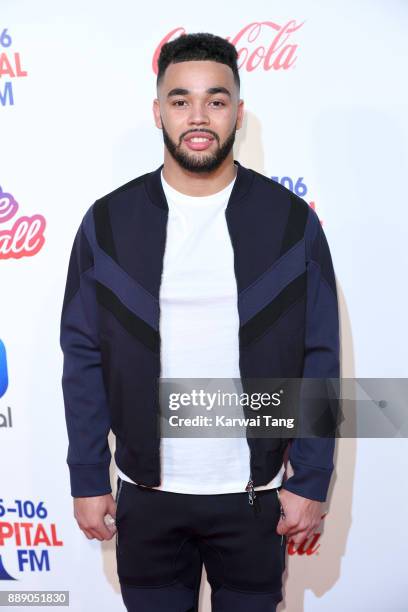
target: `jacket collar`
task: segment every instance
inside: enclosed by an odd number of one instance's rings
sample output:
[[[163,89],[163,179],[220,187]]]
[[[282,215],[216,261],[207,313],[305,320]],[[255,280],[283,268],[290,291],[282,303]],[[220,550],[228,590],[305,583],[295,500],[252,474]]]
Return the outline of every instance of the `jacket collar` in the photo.
[[[249,190],[255,175],[253,171],[243,166],[235,159],[234,162],[238,167],[236,179],[226,208],[229,208],[233,206],[243,198]],[[152,203],[161,208],[168,211],[168,205],[162,185],[160,174],[164,164],[161,164],[157,169],[151,172],[146,175],[145,184],[148,195]]]

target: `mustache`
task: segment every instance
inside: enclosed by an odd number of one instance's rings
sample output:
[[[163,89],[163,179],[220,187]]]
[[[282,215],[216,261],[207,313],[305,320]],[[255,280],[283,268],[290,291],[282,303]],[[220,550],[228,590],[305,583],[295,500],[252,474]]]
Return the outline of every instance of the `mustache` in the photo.
[[[193,129],[183,133],[180,137],[180,143],[188,134],[193,133],[198,133],[202,134],[206,133],[210,135],[217,140],[218,143],[219,139],[218,135],[210,130],[202,129]]]

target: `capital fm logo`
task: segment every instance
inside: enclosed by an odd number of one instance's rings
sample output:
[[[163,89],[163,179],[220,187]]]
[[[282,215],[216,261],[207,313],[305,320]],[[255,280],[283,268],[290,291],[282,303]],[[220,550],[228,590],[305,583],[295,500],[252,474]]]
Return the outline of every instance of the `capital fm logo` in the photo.
[[[27,575],[36,575],[41,572],[50,572],[52,568],[52,549],[61,547],[65,544],[58,536],[56,523],[49,520],[49,513],[44,501],[29,499],[6,499],[0,496],[0,582],[13,581],[19,580]]]
[[[14,106],[14,97],[13,80],[28,76],[27,75],[27,71],[23,69],[20,54],[19,52],[11,52],[11,48],[13,43],[12,37],[9,33],[7,28],[3,29],[0,28],[0,106]],[[4,81],[4,78],[9,79]]]
[[[7,366],[6,353],[5,346],[2,340],[0,338],[0,398],[2,398],[6,391],[8,387],[8,375]]]
[[[270,178],[276,182],[282,185],[300,197],[304,199],[308,192],[308,187],[304,180],[304,177],[293,178],[289,176],[271,176]],[[316,204],[314,200],[307,202],[311,208],[316,211]],[[323,226],[323,220],[319,219],[322,226]]]
[[[51,559],[50,555],[53,547],[63,547],[63,543],[58,537],[56,524],[48,520],[48,511],[44,502],[30,499],[5,499],[0,489],[0,581],[10,581],[19,580],[18,576],[51,570]],[[6,351],[4,343],[0,338],[0,401],[4,396],[8,387],[8,372]],[[7,415],[0,412],[0,427],[12,427],[10,406]]]
[[[24,215],[14,219],[12,227],[8,229],[1,229],[3,224],[7,223],[16,216],[19,206],[12,194],[3,191],[0,185],[0,260],[9,259],[20,259],[24,257],[31,257],[37,254],[40,250],[45,242],[44,231],[46,226],[46,222],[44,216],[40,214],[36,214],[30,217]]]
[[[227,36],[226,40],[236,47],[238,54],[238,68],[251,72],[257,69],[268,71],[288,70],[294,67],[297,59],[298,44],[293,40],[305,22],[298,23],[293,19],[281,24],[271,21],[252,22],[244,27],[234,36]],[[165,35],[155,50],[152,61],[153,72],[157,75],[158,71],[157,63],[161,48],[166,43],[177,38],[187,31],[182,27],[176,27]]]

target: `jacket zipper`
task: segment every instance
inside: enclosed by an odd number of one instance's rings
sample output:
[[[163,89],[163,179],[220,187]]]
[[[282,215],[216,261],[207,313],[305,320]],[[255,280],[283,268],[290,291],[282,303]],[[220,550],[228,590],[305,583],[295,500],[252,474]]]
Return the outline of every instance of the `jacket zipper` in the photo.
[[[255,513],[259,512],[260,510],[258,499],[255,492],[254,487],[252,472],[252,450],[246,435],[246,439],[249,449],[249,460],[250,474],[248,482],[244,490],[248,493],[248,502],[254,509]],[[229,199],[226,207],[224,213],[227,229],[230,239],[231,245],[233,249],[234,253],[234,273],[237,290],[237,296],[238,294],[238,284],[236,267],[235,250],[230,229],[230,224],[228,215],[229,213],[228,205],[231,199]],[[242,384],[242,376],[241,365],[239,365],[240,379]],[[240,351],[240,356],[239,361],[241,361],[241,348]]]

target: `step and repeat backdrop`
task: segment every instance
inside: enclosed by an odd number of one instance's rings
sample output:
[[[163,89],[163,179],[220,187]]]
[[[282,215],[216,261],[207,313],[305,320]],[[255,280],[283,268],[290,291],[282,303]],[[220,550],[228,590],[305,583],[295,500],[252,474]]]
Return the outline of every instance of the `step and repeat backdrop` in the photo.
[[[66,462],[67,442],[61,385],[62,355],[59,345],[59,323],[70,249],[83,214],[95,200],[124,183],[162,164],[163,134],[154,126],[152,110],[158,55],[161,45],[185,32],[210,32],[227,38],[237,47],[246,117],[234,146],[234,158],[297,192],[317,212],[329,242],[335,268],[340,304],[343,377],[407,377],[407,291],[406,280],[408,132],[407,99],[408,2],[401,0],[342,1],[292,0],[185,3],[90,0],[50,1],[0,0],[0,590],[68,590],[70,609],[76,612],[124,610],[116,572],[115,541],[88,540],[75,521]],[[298,548],[289,541],[285,577],[285,600],[277,609],[291,612],[408,611],[406,515],[408,448],[406,437],[337,439],[333,479],[318,531]],[[210,589],[203,570],[200,612],[210,611]],[[116,467],[112,459],[111,473],[113,492],[116,486]],[[112,454],[115,446],[114,435],[109,434]]]

